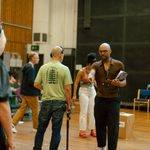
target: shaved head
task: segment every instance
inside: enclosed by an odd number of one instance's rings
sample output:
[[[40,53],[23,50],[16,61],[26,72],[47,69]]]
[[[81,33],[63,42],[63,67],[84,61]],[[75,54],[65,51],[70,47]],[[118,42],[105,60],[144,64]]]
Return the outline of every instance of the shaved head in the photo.
[[[53,47],[51,52],[51,56],[53,60],[57,60],[61,62],[63,61],[64,56],[63,51],[64,51],[62,47],[58,46],[54,46],[56,47]]]
[[[53,56],[59,56],[62,52],[63,51],[61,47],[59,46],[54,46],[56,47],[52,48],[52,53],[51,51],[52,55]]]
[[[99,49],[104,49],[111,50],[110,45],[107,43],[102,43],[99,47]]]
[[[105,61],[109,60],[110,59],[111,51],[112,53],[110,45],[107,43],[102,43],[99,47],[99,53],[101,57],[102,60]]]

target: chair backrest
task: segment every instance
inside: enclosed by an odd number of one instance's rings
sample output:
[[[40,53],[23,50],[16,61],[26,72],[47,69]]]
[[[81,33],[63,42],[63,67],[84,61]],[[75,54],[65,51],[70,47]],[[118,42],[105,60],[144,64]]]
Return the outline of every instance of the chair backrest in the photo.
[[[150,98],[150,90],[143,89],[139,89],[138,92],[138,97],[136,98],[140,99],[144,99],[142,100]]]
[[[147,84],[147,90],[150,90],[150,84]]]

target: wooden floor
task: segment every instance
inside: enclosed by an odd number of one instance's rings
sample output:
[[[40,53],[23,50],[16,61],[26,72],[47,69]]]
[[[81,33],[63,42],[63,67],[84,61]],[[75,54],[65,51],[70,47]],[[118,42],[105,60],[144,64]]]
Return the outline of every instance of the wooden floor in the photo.
[[[118,146],[118,150],[149,150],[150,148],[150,115],[147,115],[147,113],[143,111],[136,111],[135,114],[135,120],[133,132],[133,136],[132,136],[128,139],[119,139]],[[79,138],[78,134],[79,132],[79,125],[78,121],[79,113],[78,114],[79,109],[77,105],[76,107],[72,113],[70,123],[70,131],[69,129],[70,134],[69,139],[70,137],[69,144],[69,150],[98,150],[96,142],[96,139],[94,138],[89,135],[88,138],[83,139]],[[35,133],[32,130],[32,122],[27,120],[23,122],[25,123],[24,124],[20,124],[16,127],[18,131],[18,133],[14,135],[15,142],[16,146],[16,150],[32,150],[33,146]],[[65,116],[62,129],[62,138],[61,143],[59,147],[59,150],[66,150],[66,116]],[[43,150],[47,150],[49,149],[49,145],[51,130],[50,126],[49,126],[46,132],[43,146]],[[129,109],[121,109],[121,111],[126,112],[133,113],[133,111]],[[87,131],[88,134],[91,131]]]

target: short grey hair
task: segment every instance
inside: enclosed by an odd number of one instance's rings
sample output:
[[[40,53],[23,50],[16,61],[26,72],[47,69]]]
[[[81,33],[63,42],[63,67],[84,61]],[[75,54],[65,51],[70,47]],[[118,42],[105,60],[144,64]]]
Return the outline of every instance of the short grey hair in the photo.
[[[34,55],[38,55],[38,53],[37,52],[33,52],[33,51],[29,53],[28,56],[29,60],[31,60]]]

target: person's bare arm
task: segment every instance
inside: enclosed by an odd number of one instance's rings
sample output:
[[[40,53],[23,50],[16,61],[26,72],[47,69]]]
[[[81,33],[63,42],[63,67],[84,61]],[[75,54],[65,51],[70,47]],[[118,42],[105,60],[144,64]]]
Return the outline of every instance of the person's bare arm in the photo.
[[[90,74],[91,82],[93,82],[95,87],[97,87],[97,83],[95,79],[95,69],[92,68],[90,71]]]
[[[126,83],[126,79],[122,81],[121,80],[119,86],[122,87],[126,86],[127,82]]]
[[[71,99],[71,85],[65,85],[65,92],[67,105],[67,110],[71,109],[72,102]]]
[[[42,85],[37,82],[34,82],[34,87],[40,90],[44,89],[43,88]]]
[[[75,100],[76,100],[76,96],[77,90],[79,83],[80,80],[82,76],[82,71],[80,71],[82,70],[78,71],[74,84],[73,95],[72,99]]]
[[[8,102],[0,102],[0,121],[3,128],[7,137],[7,145],[9,150],[15,150],[15,147],[13,141],[13,135],[11,129],[12,123],[11,114],[10,107]]]
[[[91,78],[88,77],[86,70],[86,68],[83,68],[82,71],[82,80],[84,83],[88,83],[91,82]]]
[[[122,81],[120,81],[116,79],[115,79],[111,81],[111,84],[114,86],[122,87],[126,86],[126,79]]]

